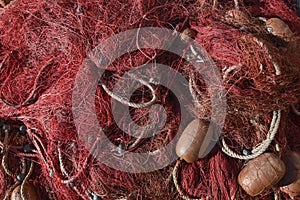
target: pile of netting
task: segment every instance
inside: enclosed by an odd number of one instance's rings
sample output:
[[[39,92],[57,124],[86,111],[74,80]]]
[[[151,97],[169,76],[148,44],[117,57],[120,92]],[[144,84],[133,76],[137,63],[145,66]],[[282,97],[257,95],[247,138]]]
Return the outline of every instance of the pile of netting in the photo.
[[[36,199],[175,199],[188,198],[235,199],[251,199],[237,183],[237,176],[246,161],[229,156],[222,151],[222,143],[238,154],[245,154],[267,138],[269,129],[276,123],[278,127],[275,137],[267,150],[282,155],[289,150],[300,151],[300,43],[298,37],[300,30],[300,19],[297,15],[297,7],[294,1],[274,0],[215,1],[203,0],[159,0],[154,1],[136,0],[99,1],[95,0],[80,1],[64,0],[15,0],[0,10],[0,98],[1,138],[0,199],[10,199],[18,185],[22,185],[24,194],[31,186],[36,192]],[[72,96],[75,80],[85,59],[95,47],[113,35],[135,28],[139,29],[144,27],[159,27],[181,32],[187,29],[192,30],[195,41],[205,49],[215,63],[226,91],[227,111],[220,141],[206,157],[191,164],[182,162],[177,170],[177,176],[172,175],[176,161],[161,169],[144,173],[132,173],[111,168],[89,153],[101,146],[101,137],[92,132],[85,136],[89,145],[79,138],[72,112]],[[206,119],[211,115],[210,95],[200,74],[189,63],[187,59],[161,49],[138,49],[124,54],[107,68],[101,79],[101,84],[97,86],[94,99],[97,119],[105,134],[117,148],[104,159],[110,160],[110,156],[121,157],[127,152],[154,152],[170,142],[180,130],[178,125],[182,119],[177,98],[168,88],[152,83],[138,88],[129,100],[139,105],[151,101],[155,89],[156,102],[162,105],[166,114],[166,123],[156,135],[150,138],[139,138],[128,135],[127,131],[118,126],[112,113],[119,108],[111,103],[112,99],[118,99],[110,91],[125,72],[147,63],[161,63],[170,67],[184,76],[192,84],[185,89],[192,92],[196,106],[188,109],[195,118]],[[289,38],[283,38],[265,28],[265,20],[273,17],[279,18],[287,24],[294,34]],[[151,106],[129,106],[130,114],[134,122],[141,126],[151,123]],[[289,195],[270,189],[260,194],[259,199],[271,199],[275,194],[289,200]],[[160,160],[168,160],[168,152],[159,156]],[[160,44],[165,45],[167,38],[160,38]],[[115,46],[107,47],[112,52]],[[137,162],[133,159],[128,165]],[[229,14],[237,11],[241,14]]]

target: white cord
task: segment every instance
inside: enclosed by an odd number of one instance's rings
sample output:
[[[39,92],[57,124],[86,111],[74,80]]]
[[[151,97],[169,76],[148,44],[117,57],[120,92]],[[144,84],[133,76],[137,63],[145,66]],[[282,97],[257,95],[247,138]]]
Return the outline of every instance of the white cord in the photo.
[[[227,78],[229,74],[230,73],[235,70],[241,67],[240,65],[233,65],[233,66],[226,68],[228,69],[224,68],[225,71],[223,75],[223,80]]]
[[[101,85],[106,93],[114,99],[125,105],[135,108],[144,108],[153,105],[156,100],[156,94],[154,88],[147,82],[143,80],[139,79],[136,80],[138,81],[149,88],[150,89],[152,94],[152,98],[149,102],[141,103],[136,103],[130,102],[122,97],[115,94],[111,91],[103,84],[101,84]]]
[[[194,103],[196,103],[196,106],[200,106],[199,101],[197,97],[197,95],[194,89],[193,88],[194,84],[195,86],[194,78],[195,78],[193,73],[190,73],[189,84],[189,89],[191,93],[193,100]]]
[[[226,143],[223,137],[221,141],[222,143],[222,151],[226,154],[231,157],[240,159],[245,160],[252,159],[257,157],[266,151],[266,150],[269,146],[273,140],[278,130],[280,122],[281,116],[281,110],[277,110],[279,111],[273,111],[273,117],[270,126],[267,136],[267,138],[256,147],[252,150],[250,155],[244,155],[238,154],[231,150]]]
[[[273,188],[274,198],[274,200],[281,200],[280,192],[275,188]]]
[[[275,69],[275,74],[277,75],[281,75],[281,71],[279,66],[277,62],[274,57],[270,54],[270,52],[268,48],[264,43],[259,41],[258,39],[254,37],[254,41],[261,47],[264,48],[264,49],[269,56],[269,57],[272,62]]]
[[[237,10],[241,9],[239,8],[239,4],[238,0],[234,0],[235,8]]]
[[[281,118],[281,110],[277,110],[279,111],[273,111],[273,115],[272,119],[266,139],[258,145],[252,150],[250,155],[244,155],[238,154],[234,152],[229,148],[224,139],[223,137],[221,141],[222,150],[224,153],[231,157],[240,159],[245,160],[252,159],[257,157],[266,151],[266,150],[274,139],[279,127]],[[254,38],[254,41],[266,51],[269,56],[269,57],[273,63],[273,65],[275,69],[275,74],[277,75],[281,75],[281,71],[279,66],[278,64],[270,53],[269,50],[266,45],[262,42],[261,42],[256,38]]]
[[[58,147],[58,155],[60,168],[63,175],[68,177],[69,175],[69,174],[66,170],[64,165],[63,162],[61,151],[60,147]]]
[[[173,181],[176,188],[182,199],[189,200],[205,200],[201,198],[191,198],[185,195],[184,194],[184,193],[180,187],[178,183],[178,173],[180,164],[180,160],[179,159],[176,163],[176,165],[174,167],[172,175],[173,175]]]

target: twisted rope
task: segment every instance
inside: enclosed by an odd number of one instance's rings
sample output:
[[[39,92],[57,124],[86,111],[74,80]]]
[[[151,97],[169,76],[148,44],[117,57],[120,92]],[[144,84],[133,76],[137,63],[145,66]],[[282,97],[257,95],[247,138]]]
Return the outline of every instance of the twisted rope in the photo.
[[[250,155],[244,155],[238,154],[231,150],[226,143],[224,139],[223,137],[221,141],[222,150],[224,153],[231,157],[240,159],[245,160],[252,159],[257,157],[266,151],[266,150],[274,139],[275,136],[278,130],[281,118],[281,110],[277,110],[279,111],[273,111],[273,115],[269,130],[266,139],[258,145],[252,150]],[[272,62],[275,70],[275,75],[281,75],[281,71],[279,66],[277,62],[273,56],[271,55],[269,50],[267,46],[256,38],[254,38],[254,41],[261,47],[265,50]]]
[[[235,9],[239,10],[240,8],[239,9],[239,4],[238,0],[234,0]]]
[[[67,171],[63,162],[62,154],[61,151],[60,147],[58,147],[58,151],[59,163],[62,174],[68,178],[70,178],[70,174]],[[81,199],[87,199],[88,194],[87,192],[84,194],[81,193],[76,186],[72,186],[72,189],[81,197],[83,198]]]
[[[259,46],[263,48],[268,55],[273,64],[275,71],[275,75],[281,75],[281,71],[279,66],[276,60],[273,56],[274,55],[270,54],[269,48],[262,42],[258,40],[258,39],[254,37],[254,40]]]
[[[8,130],[5,130],[5,134],[2,150],[3,155],[1,163],[4,170],[6,174],[12,177],[13,177],[13,174],[9,168],[7,162],[8,152],[7,147],[9,140],[9,135]]]
[[[5,152],[2,158],[2,163],[1,161],[2,165],[2,166],[6,174],[12,177],[13,177],[13,174],[9,168],[7,164],[7,160],[8,152]]]
[[[31,175],[33,171],[34,164],[31,160],[30,168],[21,185],[20,189],[21,199],[23,200],[27,200],[27,199],[24,193],[24,186],[26,182],[29,178]]]
[[[229,148],[224,139],[223,137],[221,141],[222,150],[224,153],[231,157],[240,159],[245,160],[252,159],[257,157],[266,151],[266,150],[269,146],[273,140],[278,130],[280,122],[281,116],[281,110],[277,110],[279,111],[273,111],[273,117],[270,126],[267,136],[268,137],[255,148],[252,150],[250,155],[243,155],[235,153],[234,151]]]
[[[180,169],[180,165],[181,161],[179,160],[177,160],[175,167],[174,167],[172,175],[173,175],[173,181],[176,188],[182,199],[189,200],[205,200],[201,198],[191,198],[184,194],[184,193],[180,187],[179,183],[178,182],[178,172]],[[208,199],[207,197],[206,199]]]
[[[64,164],[61,151],[60,147],[58,147],[57,151],[58,149],[58,156],[60,168],[63,175],[68,177],[69,175],[69,174],[66,169]]]
[[[136,103],[130,102],[126,99],[122,97],[115,94],[106,87],[106,85],[102,84],[100,84],[104,90],[109,96],[123,104],[134,108],[143,108],[153,105],[156,100],[156,94],[154,89],[149,83],[145,81],[140,79],[136,79],[137,81],[146,86],[150,89],[152,94],[152,98],[149,102],[141,103]],[[134,78],[133,75],[130,75],[130,76]]]

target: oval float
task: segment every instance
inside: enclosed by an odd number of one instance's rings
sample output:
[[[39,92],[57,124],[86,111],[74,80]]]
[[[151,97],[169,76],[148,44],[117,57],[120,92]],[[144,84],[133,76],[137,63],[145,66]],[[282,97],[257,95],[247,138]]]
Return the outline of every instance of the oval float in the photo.
[[[238,182],[245,192],[251,196],[255,196],[263,192],[265,189],[269,189],[280,181],[286,172],[286,168],[284,162],[275,155],[271,153],[265,153],[249,161],[247,164],[241,171],[238,176]]]
[[[292,31],[291,31],[289,27],[285,22],[278,18],[271,18],[266,21],[266,27],[267,31],[276,36],[281,38],[286,41],[290,41],[294,35]]]
[[[199,158],[202,158],[206,156],[210,151],[215,144],[216,142],[213,138],[213,129],[211,125],[210,127],[210,122],[200,119],[196,119],[191,122],[188,125],[184,130],[176,145],[176,151],[177,155],[186,161],[186,162],[191,163],[195,161]]]

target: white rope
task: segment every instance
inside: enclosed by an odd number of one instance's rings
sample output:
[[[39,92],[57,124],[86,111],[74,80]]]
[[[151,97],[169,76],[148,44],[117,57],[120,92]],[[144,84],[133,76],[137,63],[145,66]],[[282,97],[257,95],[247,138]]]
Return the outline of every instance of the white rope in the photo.
[[[179,159],[176,163],[175,167],[174,167],[172,175],[173,175],[173,181],[175,186],[177,190],[180,195],[181,198],[187,200],[203,200],[205,199],[199,198],[191,198],[186,195],[184,195],[184,193],[180,187],[178,183],[178,173],[180,165],[180,161]]]
[[[200,108],[204,108],[203,107],[200,103],[199,98],[198,100],[197,94],[199,95],[202,93],[197,89],[195,81],[195,77],[194,73],[190,72],[189,85],[189,89],[193,99],[193,102],[196,103],[196,107]],[[202,59],[200,52],[199,54],[194,48],[193,45],[190,45],[190,49],[193,56],[190,57],[196,57],[195,63],[196,62],[200,62],[204,63],[203,57]],[[194,89],[195,87],[195,91]]]
[[[61,148],[59,146],[58,149],[58,154],[59,164],[62,174],[68,178],[69,179],[71,179],[70,175],[67,171],[64,164],[62,156]],[[87,199],[84,197],[89,196],[87,192],[86,191],[85,196],[81,191],[80,193],[79,189],[74,185],[70,187],[73,189],[81,198],[82,196],[82,199]],[[71,181],[70,183],[72,183]],[[68,184],[67,182],[66,184]]]
[[[276,188],[273,188],[274,198],[274,200],[281,200],[281,198],[280,194]]]
[[[239,4],[238,0],[234,0],[235,8],[235,9],[239,10],[240,8],[239,9]]]
[[[13,177],[13,174],[9,168],[7,164],[7,158],[8,152],[6,151],[3,156],[2,158],[2,162],[1,163],[4,170],[6,174],[12,177]]]
[[[127,150],[127,151],[131,149],[136,147],[144,137],[146,131],[144,129],[139,136],[135,141],[135,142],[130,145]]]
[[[189,89],[191,93],[193,100],[194,103],[196,103],[196,106],[200,106],[199,101],[197,97],[197,95],[194,89],[193,88],[194,84],[195,86],[194,78],[194,74],[192,73],[190,73],[189,84]]]
[[[26,199],[24,188],[25,184],[33,172],[34,163],[31,161],[29,170],[22,183],[21,182],[20,190],[21,198],[22,200],[26,200],[27,198]]]
[[[7,160],[8,154],[7,146],[9,141],[8,142],[9,138],[9,133],[7,129],[6,128],[5,133],[4,140],[2,150],[3,155],[1,163],[4,170],[6,174],[12,177],[13,175],[12,171],[9,168],[7,164]]]
[[[223,137],[221,141],[222,150],[224,153],[231,157],[240,159],[245,160],[252,159],[257,157],[266,151],[266,150],[274,139],[279,127],[280,122],[281,118],[281,110],[277,110],[279,111],[273,111],[273,115],[272,119],[266,139],[258,145],[252,150],[250,155],[244,155],[238,154],[231,150],[226,143],[224,139]],[[264,48],[264,49],[273,63],[273,65],[275,69],[275,73],[276,75],[280,75],[282,73],[278,64],[270,53],[269,50],[266,45],[262,42],[261,42],[256,38],[254,38],[254,40],[260,47]]]
[[[60,147],[58,147],[58,153],[59,163],[61,171],[65,177],[66,176],[69,177],[69,174],[66,170],[64,165],[62,156]]]
[[[241,65],[233,65],[233,66],[226,68],[224,68],[225,71],[223,75],[223,80],[227,78],[229,74],[230,73],[235,70],[241,67],[239,66]]]
[[[273,140],[278,130],[280,122],[281,116],[281,111],[280,110],[276,111],[273,111],[273,116],[267,136],[267,138],[261,143],[253,149],[250,155],[244,155],[238,154],[231,150],[222,137],[221,141],[222,151],[229,156],[235,158],[246,160],[255,158],[265,152],[265,151],[269,146]],[[273,65],[275,69],[275,74],[280,76],[281,72],[279,66],[273,57],[269,52],[268,48],[261,42],[254,38],[254,39],[258,44],[260,46],[266,51],[273,63]],[[189,84],[189,88],[191,92],[193,99],[195,103],[199,103],[197,100],[197,96],[193,88],[193,84],[194,84],[192,79],[190,79]],[[226,78],[230,72],[238,68],[238,66],[232,66],[226,70],[223,78]],[[190,49],[194,55],[198,53],[194,50],[194,49]]]
[[[279,66],[277,62],[274,57],[270,54],[270,52],[268,48],[264,43],[259,41],[258,39],[254,37],[254,41],[261,47],[264,48],[264,49],[268,55],[273,64],[273,65],[275,69],[275,74],[277,75],[281,75],[281,71]]]
[[[240,159],[245,160],[252,159],[257,157],[266,151],[266,150],[269,146],[273,140],[278,130],[280,122],[281,116],[281,110],[277,110],[279,111],[273,111],[273,116],[268,133],[266,139],[258,145],[252,150],[250,155],[243,155],[235,153],[234,151],[229,148],[224,139],[225,138],[222,138],[221,143],[222,147],[222,151],[226,154],[231,157]]]
[[[147,82],[143,80],[139,79],[137,79],[139,82],[146,86],[150,89],[152,94],[152,98],[149,102],[141,103],[136,103],[130,102],[126,99],[122,97],[115,94],[107,88],[104,84],[100,84],[103,88],[106,93],[114,99],[125,105],[135,108],[143,108],[153,105],[156,100],[156,94],[154,88]]]
[[[202,59],[200,52],[199,54],[197,51],[193,46],[194,45],[190,45],[190,48],[191,52],[196,58],[195,62],[199,62],[197,63],[201,62],[204,63],[203,57]]]

